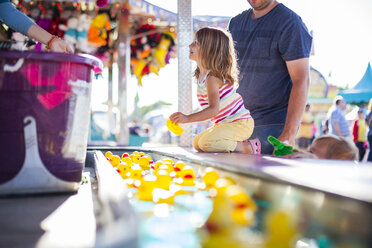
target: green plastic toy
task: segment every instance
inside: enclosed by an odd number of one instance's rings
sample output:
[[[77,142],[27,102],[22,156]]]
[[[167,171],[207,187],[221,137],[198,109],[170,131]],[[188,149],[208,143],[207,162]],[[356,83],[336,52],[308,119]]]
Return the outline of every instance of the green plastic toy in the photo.
[[[273,136],[269,136],[267,139],[270,143],[271,144],[272,144],[274,148],[274,153],[273,151],[274,156],[283,156],[297,152],[299,151],[295,149],[290,145],[286,145],[274,137]]]

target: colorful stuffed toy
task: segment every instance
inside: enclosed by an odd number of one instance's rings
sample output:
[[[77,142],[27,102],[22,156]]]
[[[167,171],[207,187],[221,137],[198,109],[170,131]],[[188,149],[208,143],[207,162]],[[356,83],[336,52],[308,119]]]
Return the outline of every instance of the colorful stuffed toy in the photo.
[[[77,36],[77,42],[76,47],[82,52],[89,53],[93,50],[88,46],[88,31],[91,25],[91,19],[88,15],[84,14],[81,14],[78,19]]]
[[[165,37],[167,36],[162,36],[162,37],[159,44],[155,49],[154,53],[154,57],[156,62],[160,68],[164,67],[166,64],[166,60],[165,62],[166,55],[168,52],[169,47],[171,44],[171,40],[167,38]]]
[[[272,136],[270,136],[266,139],[272,144],[274,148],[274,156],[283,156],[297,152],[299,151],[295,149],[294,150],[293,146],[289,145],[287,145],[283,143],[274,137]]]
[[[75,17],[71,17],[67,22],[67,26],[68,28],[64,35],[64,38],[67,43],[71,46],[73,50],[75,49],[75,45],[77,41],[77,37],[78,19]]]
[[[131,62],[132,68],[134,68],[133,70],[133,74],[137,77],[139,85],[142,86],[142,77],[145,75],[143,71],[146,66],[146,61],[144,60],[136,60],[132,59]]]
[[[53,35],[55,35],[59,37],[63,37],[65,32],[67,29],[64,30],[60,28],[62,27],[62,26],[67,24],[67,19],[69,19],[64,16],[66,15],[63,11],[62,13],[58,12],[55,12],[53,15],[49,30],[47,31]],[[68,15],[68,13],[70,11],[66,11]],[[70,12],[71,14],[71,11]]]
[[[159,43],[160,39],[160,33],[152,33],[154,34],[145,35],[131,41],[131,56],[135,58],[136,59],[146,59],[151,55],[152,49],[156,47]],[[144,24],[137,29],[135,33],[137,35],[147,32],[156,30],[156,26],[151,24]]]
[[[100,8],[102,8],[106,6],[108,2],[108,0],[97,0],[96,3],[96,5]]]
[[[157,26],[150,24],[145,24],[140,26],[135,33],[138,38],[131,40],[130,46],[131,50],[131,68],[132,72],[138,79],[139,85],[142,86],[142,77],[152,72],[158,75],[159,69],[163,67],[169,63],[169,59],[173,56],[174,58],[173,50],[175,34],[171,32],[166,32],[160,33],[156,32]],[[152,31],[150,34],[141,36],[140,34],[144,33]]]
[[[22,50],[20,51],[26,50],[26,45],[25,47],[26,41],[26,36],[18,32],[13,32],[12,36],[12,40],[16,43],[14,43],[11,45],[11,49],[18,50]]]
[[[64,33],[68,30],[67,21],[68,20],[69,20],[72,15],[72,11],[67,9],[60,14],[60,19],[61,17],[58,27],[58,36],[60,37],[64,37]]]
[[[159,32],[155,33],[153,33],[145,36],[147,40],[146,41],[146,45],[147,43],[150,47],[151,48],[155,48],[159,43],[161,36]],[[152,24],[144,24],[137,30],[136,34],[147,32],[156,30],[158,28],[154,25]],[[144,44],[144,42],[140,42],[143,44]],[[138,39],[137,40],[138,42]]]
[[[107,13],[101,13],[103,14],[99,14],[91,21],[91,25],[88,32],[88,42],[92,44],[97,47],[104,46],[107,44],[107,31],[111,30],[111,25],[109,21],[109,17]]]
[[[57,35],[58,37],[59,24],[61,20],[62,19],[58,16],[54,16],[51,22],[51,24],[49,29],[49,33],[53,34],[51,35]]]
[[[163,34],[162,32],[161,39],[159,44],[155,49],[154,54],[154,58],[156,62],[160,68],[164,67],[165,65],[169,63],[170,53],[171,49],[174,45],[174,42],[175,34],[170,32],[164,32]],[[168,60],[167,58],[168,55]]]
[[[159,69],[160,69],[156,63],[152,63],[152,61],[149,65],[149,69],[151,73],[152,72],[157,75],[159,75]]]

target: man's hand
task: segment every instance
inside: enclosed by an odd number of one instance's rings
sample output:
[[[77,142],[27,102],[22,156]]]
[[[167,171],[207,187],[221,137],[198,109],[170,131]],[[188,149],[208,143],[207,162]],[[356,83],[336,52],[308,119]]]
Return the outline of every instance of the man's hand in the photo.
[[[278,138],[278,140],[285,143],[288,142],[287,146],[288,145],[295,146],[295,137],[294,135],[290,135],[283,132]]]

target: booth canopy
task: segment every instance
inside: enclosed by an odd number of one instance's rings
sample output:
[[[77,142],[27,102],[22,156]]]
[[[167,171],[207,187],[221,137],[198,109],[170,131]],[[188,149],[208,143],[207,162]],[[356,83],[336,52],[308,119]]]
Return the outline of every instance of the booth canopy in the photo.
[[[341,91],[339,94],[340,95],[349,103],[354,103],[369,102],[369,101],[372,97],[372,72],[371,65],[372,64],[368,63],[367,69],[364,75],[354,88]]]

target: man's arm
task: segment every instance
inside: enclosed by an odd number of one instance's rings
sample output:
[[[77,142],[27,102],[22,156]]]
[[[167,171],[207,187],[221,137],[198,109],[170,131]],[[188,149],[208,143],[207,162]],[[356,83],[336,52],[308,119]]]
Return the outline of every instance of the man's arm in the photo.
[[[339,125],[337,121],[333,121],[333,124],[332,122],[335,131],[338,136],[342,136]]]
[[[286,120],[284,128],[282,134],[277,138],[281,141],[288,141],[290,145],[295,145],[295,140],[296,134],[302,115],[304,111],[307,100],[308,91],[310,82],[309,58],[302,58],[297,60],[287,61],[286,64],[293,84],[290,95]]]

